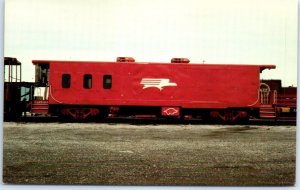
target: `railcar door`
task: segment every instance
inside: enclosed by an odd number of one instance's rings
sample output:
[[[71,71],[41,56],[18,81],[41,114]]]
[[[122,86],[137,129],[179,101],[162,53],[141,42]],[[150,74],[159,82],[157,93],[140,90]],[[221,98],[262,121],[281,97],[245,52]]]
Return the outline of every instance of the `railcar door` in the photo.
[[[49,84],[49,72],[50,66],[49,68],[49,63],[43,63],[39,64],[35,64],[35,84],[32,88],[32,93],[31,114],[39,115],[42,114],[48,114],[48,110],[49,106],[48,104]]]

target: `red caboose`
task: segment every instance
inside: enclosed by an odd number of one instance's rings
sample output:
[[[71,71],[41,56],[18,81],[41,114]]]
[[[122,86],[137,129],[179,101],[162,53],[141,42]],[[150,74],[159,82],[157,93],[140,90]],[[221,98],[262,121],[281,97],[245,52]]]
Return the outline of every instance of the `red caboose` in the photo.
[[[231,65],[209,64],[190,64],[188,59],[184,58],[173,58],[171,63],[157,63],[141,62],[137,63],[133,58],[118,58],[116,62],[98,62],[34,60],[33,62],[36,66],[36,80],[40,85],[40,93],[36,95],[35,101],[33,105],[37,112],[43,110],[52,114],[67,116],[82,119],[92,116],[106,117],[110,114],[119,115],[153,115],[157,117],[162,116],[174,116],[183,118],[186,116],[208,118],[212,117],[227,121],[235,121],[241,119],[245,119],[254,114],[259,114],[259,109],[262,104],[272,105],[271,96],[266,103],[261,101],[260,74],[264,69],[272,69],[276,67],[272,65]]]

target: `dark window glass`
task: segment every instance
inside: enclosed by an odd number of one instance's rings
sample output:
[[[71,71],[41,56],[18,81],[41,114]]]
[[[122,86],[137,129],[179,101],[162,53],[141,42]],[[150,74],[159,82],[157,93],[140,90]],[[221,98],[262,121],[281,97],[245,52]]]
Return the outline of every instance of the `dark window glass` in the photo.
[[[110,75],[104,75],[103,78],[103,88],[106,89],[111,89],[112,87],[112,76]]]
[[[85,74],[84,77],[84,85],[83,83],[84,88],[88,89],[92,88],[92,75],[90,74]]]
[[[70,88],[71,84],[71,75],[69,74],[63,74],[62,77],[62,88]]]

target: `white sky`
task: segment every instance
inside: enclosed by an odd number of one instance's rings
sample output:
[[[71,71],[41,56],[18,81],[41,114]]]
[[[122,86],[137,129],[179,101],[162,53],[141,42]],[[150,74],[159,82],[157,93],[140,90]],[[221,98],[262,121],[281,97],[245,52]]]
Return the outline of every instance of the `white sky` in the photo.
[[[36,59],[69,60],[113,61],[119,56],[132,56],[138,61],[170,62],[172,57],[187,57],[193,62],[219,64],[273,64],[277,66],[276,70],[265,71],[262,75],[264,79],[282,79],[285,86],[297,85],[297,0],[148,0],[6,0],[5,5],[5,22],[4,55],[17,58],[23,65],[23,81],[33,81],[34,71],[31,60]]]

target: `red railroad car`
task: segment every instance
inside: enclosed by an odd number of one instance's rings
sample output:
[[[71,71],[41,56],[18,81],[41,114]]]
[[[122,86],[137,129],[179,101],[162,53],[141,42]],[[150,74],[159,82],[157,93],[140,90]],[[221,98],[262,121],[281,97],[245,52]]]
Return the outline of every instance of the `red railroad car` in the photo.
[[[271,88],[269,89],[277,92],[277,96],[276,103],[274,106],[276,109],[276,115],[277,119],[290,120],[296,120],[297,94],[297,88],[292,86],[286,87],[282,87],[281,80],[263,80],[260,82],[266,84]]]
[[[173,58],[170,63],[163,63],[135,62],[134,58],[122,57],[115,62],[58,61],[44,60],[34,60],[33,63],[36,67],[36,80],[39,84],[41,93],[35,93],[36,99],[33,103],[33,111],[40,112],[47,112],[60,115],[69,116],[78,119],[83,119],[92,116],[98,116],[107,117],[109,114],[114,115],[144,115],[185,117],[217,118],[226,121],[234,121],[242,119],[248,119],[251,115],[259,114],[259,110],[263,104],[268,105],[272,105],[272,93],[268,94],[268,101],[262,101],[263,96],[260,81],[260,73],[265,69],[274,69],[275,65],[232,65],[210,64],[190,64],[188,59],[184,58]]]

